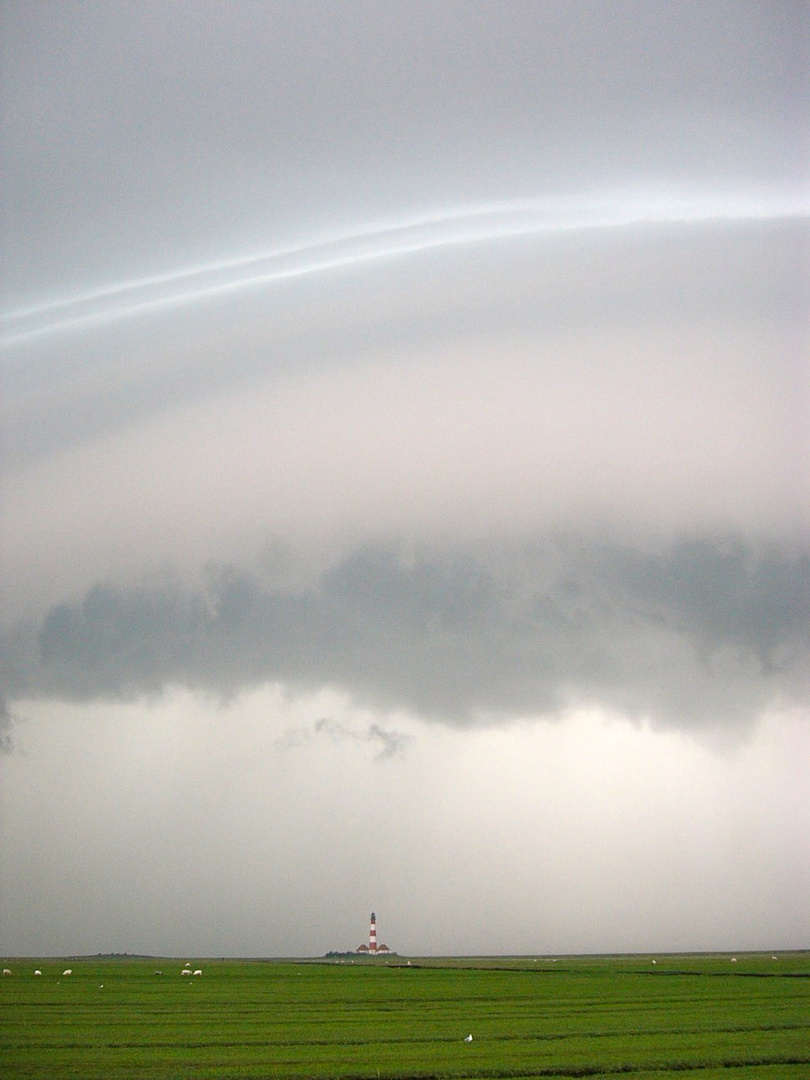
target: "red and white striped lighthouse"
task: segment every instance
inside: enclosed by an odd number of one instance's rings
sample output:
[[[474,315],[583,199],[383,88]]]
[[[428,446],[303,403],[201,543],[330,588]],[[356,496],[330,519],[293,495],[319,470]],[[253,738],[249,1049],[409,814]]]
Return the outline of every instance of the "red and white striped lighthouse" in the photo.
[[[377,951],[376,922],[376,915],[372,911],[370,920],[369,941],[369,952],[373,953]]]

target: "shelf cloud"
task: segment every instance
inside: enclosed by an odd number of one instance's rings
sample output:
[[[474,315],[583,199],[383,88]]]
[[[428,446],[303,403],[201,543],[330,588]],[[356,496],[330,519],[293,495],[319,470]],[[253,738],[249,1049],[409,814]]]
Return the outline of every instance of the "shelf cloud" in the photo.
[[[550,949],[800,944],[807,938],[798,820],[810,820],[803,775],[810,703],[810,223],[806,4],[598,2],[271,2],[33,5],[13,0],[2,7],[4,289],[1,307],[0,729],[9,816],[0,856],[0,902],[12,915],[0,951],[98,951],[82,916],[99,873],[123,884],[95,919],[117,951],[309,951],[294,914],[303,894],[329,897],[322,952],[357,939],[353,909],[402,905],[402,948],[439,947],[423,933],[442,897],[477,896],[492,919],[460,914],[451,948],[500,949]],[[168,915],[180,903],[164,870],[177,858],[207,877],[191,938]],[[575,918],[566,896],[588,893],[578,868],[601,865],[607,892]],[[78,865],[75,892],[58,900],[59,851]],[[368,857],[366,818],[385,821],[385,838]],[[615,866],[648,868],[646,892]],[[279,916],[271,933],[259,914],[271,894]],[[226,867],[241,889],[225,894],[213,867]],[[455,854],[471,830],[478,865]],[[683,919],[660,901],[678,895]],[[271,852],[274,877],[255,852]]]
[[[758,550],[740,541],[689,541],[646,552],[626,545],[558,535],[520,548],[423,552],[376,548],[355,552],[300,592],[269,587],[257,577],[228,566],[211,567],[205,589],[94,586],[78,603],[52,606],[33,640],[17,642],[18,664],[11,674],[17,695],[63,697],[68,700],[131,699],[179,686],[227,697],[270,681],[312,692],[323,686],[335,687],[365,706],[463,725],[530,716],[556,718],[577,705],[596,705],[662,726],[751,725],[762,710],[777,703],[807,707],[810,682],[807,612],[810,595],[810,560],[806,554],[787,556],[775,549]]]

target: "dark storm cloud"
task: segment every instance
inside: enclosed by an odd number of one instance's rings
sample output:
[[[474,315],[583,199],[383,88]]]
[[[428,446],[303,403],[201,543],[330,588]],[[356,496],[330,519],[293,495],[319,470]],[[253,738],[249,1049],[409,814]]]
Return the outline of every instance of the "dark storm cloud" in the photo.
[[[10,751],[12,747],[12,741],[13,719],[7,704],[4,698],[0,697],[0,753]]]
[[[177,684],[228,696],[271,679],[301,691],[332,685],[362,704],[462,725],[525,715],[555,716],[576,705],[595,703],[659,725],[692,728],[748,724],[769,705],[810,702],[810,554],[747,546],[741,541],[684,540],[655,551],[563,535],[508,550],[406,552],[383,548],[361,550],[321,576],[315,587],[299,593],[267,587],[258,577],[225,566],[211,569],[205,589],[93,587],[79,603],[55,605],[7,669],[11,697],[124,698],[153,694]],[[384,755],[397,750],[381,729],[362,736],[382,740]]]

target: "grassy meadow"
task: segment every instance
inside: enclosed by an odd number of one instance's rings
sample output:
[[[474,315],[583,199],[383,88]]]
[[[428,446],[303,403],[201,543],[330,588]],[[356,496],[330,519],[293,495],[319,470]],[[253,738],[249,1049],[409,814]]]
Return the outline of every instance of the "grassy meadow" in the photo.
[[[786,953],[773,960],[770,954],[739,954],[735,963],[727,956],[600,957],[433,959],[343,962],[191,960],[202,976],[180,976],[183,960],[118,958],[3,960],[12,973],[0,978],[0,1075],[7,1078],[185,1080],[206,1078],[317,1077],[331,1078],[608,1077],[625,1074],[641,1080],[660,1080],[666,1072],[708,1080],[797,1080],[810,1076],[810,953]]]

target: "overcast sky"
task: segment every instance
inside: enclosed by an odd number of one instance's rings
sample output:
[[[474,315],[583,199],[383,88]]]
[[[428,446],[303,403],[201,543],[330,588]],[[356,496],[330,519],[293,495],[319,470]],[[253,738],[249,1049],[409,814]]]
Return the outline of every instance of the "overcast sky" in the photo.
[[[798,948],[810,945],[810,187],[810,10],[804,2],[573,1],[417,2],[4,1],[2,8],[2,373],[0,954],[139,952],[191,955],[316,955],[361,944],[374,908],[381,941],[404,954]]]

